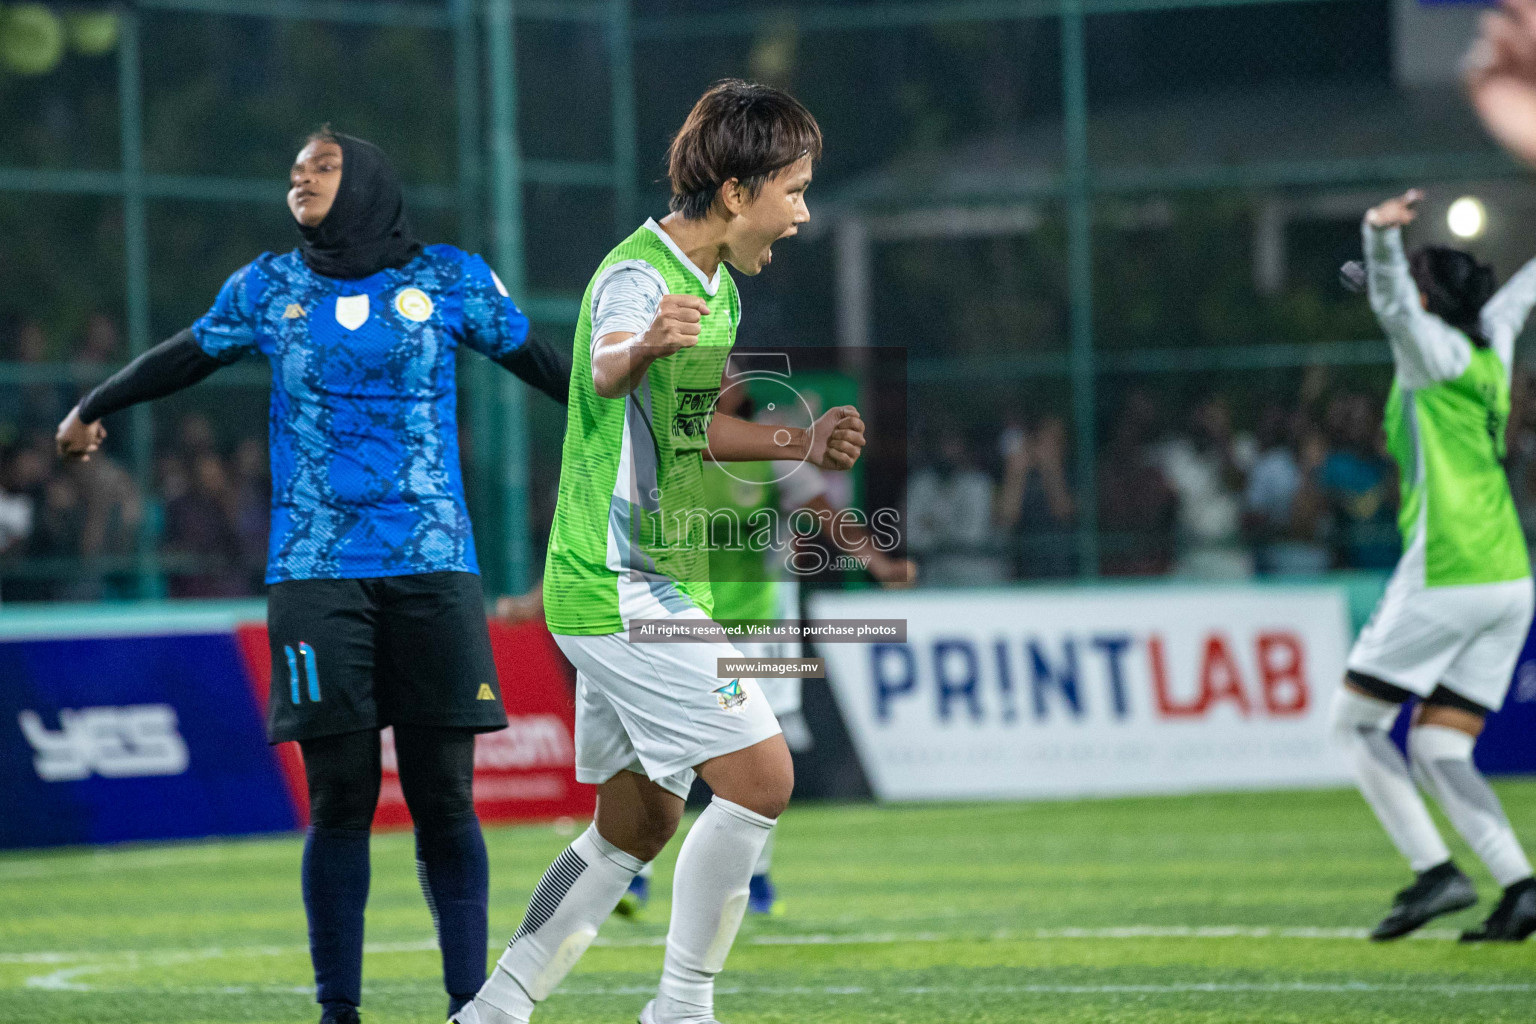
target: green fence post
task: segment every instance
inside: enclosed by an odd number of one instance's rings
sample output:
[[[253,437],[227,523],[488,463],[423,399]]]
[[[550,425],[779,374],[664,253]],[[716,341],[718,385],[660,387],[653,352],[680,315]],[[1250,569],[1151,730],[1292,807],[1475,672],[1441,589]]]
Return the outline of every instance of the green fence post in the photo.
[[[612,132],[612,149],[616,238],[624,238],[635,228],[637,197],[637,132],[633,70],[633,27],[629,0],[611,0],[610,20],[608,25],[610,65]]]
[[[1065,196],[1067,225],[1070,319],[1069,371],[1072,399],[1075,454],[1075,479],[1079,512],[1077,542],[1080,572],[1085,577],[1097,576],[1099,563],[1096,478],[1095,379],[1093,328],[1091,197],[1088,176],[1086,63],[1083,0],[1062,0],[1061,15],[1065,150],[1066,157]]]
[[[522,162],[517,136],[517,98],[514,0],[488,0],[487,25],[490,89],[491,198],[494,229],[493,257],[514,300],[526,299],[524,264]],[[522,384],[505,374],[497,374],[493,390],[502,424],[493,458],[499,459],[500,534],[505,555],[503,585],[511,592],[520,592],[531,583],[528,523],[528,440],[526,398]]]
[[[118,49],[120,144],[121,148],[127,339],[131,358],[142,354],[149,346],[149,307],[147,221],[142,158],[142,88],[140,42],[140,14],[126,9],[119,14],[121,28]],[[136,537],[136,588],[140,599],[160,597],[158,563],[151,520],[147,512],[153,487],[153,417],[148,405],[140,404],[131,410],[132,453],[131,459],[134,478],[143,497],[145,510]]]
[[[484,169],[480,116],[481,78],[476,0],[452,0],[454,55],[454,80],[457,110],[457,206],[459,217],[459,246],[470,252],[483,250],[485,208],[481,199]],[[464,469],[466,479],[474,483],[470,491],[472,519],[482,540],[479,553],[483,578],[492,586],[504,580],[501,546],[488,538],[499,537],[499,519],[494,513],[497,482],[493,475],[494,399],[490,393],[497,368],[480,359],[465,359],[460,362],[461,396],[466,400],[470,458]]]

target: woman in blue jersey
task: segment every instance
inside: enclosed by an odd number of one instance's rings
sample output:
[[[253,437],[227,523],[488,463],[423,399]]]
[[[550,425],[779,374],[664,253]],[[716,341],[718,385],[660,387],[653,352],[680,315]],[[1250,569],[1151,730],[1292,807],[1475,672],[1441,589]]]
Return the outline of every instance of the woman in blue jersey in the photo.
[[[58,449],[65,458],[89,458],[105,438],[104,416],[190,385],[244,356],[260,354],[271,364],[270,441],[273,485],[268,570],[272,676],[269,739],[301,743],[312,811],[301,870],[321,1021],[333,1024],[355,1022],[360,999],[364,909],[369,885],[369,833],[381,782],[380,729],[393,726],[401,783],[416,829],[419,874],[439,935],[450,1014],[475,993],[485,977],[487,859],[471,796],[475,733],[505,727],[459,464],[455,400],[455,359],[460,344],[476,349],[563,403],[566,399],[570,357],[535,340],[501,282],[481,258],[447,245],[422,246],[410,231],[398,178],[382,152],[366,141],[324,130],[310,137],[291,168],[288,204],[303,240],[285,255],[265,254],[230,277],[208,314],[139,358],[84,398],[58,428]]]

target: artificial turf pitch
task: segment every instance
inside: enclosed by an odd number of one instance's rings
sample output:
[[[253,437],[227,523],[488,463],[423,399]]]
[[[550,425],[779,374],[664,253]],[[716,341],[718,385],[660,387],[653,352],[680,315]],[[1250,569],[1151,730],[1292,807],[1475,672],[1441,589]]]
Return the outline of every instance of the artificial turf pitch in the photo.
[[[1477,908],[1437,922],[1415,939],[1377,946],[1362,938],[1409,875],[1356,794],[1332,791],[1056,803],[943,806],[796,806],[781,823],[775,870],[787,912],[771,919],[748,919],[718,987],[718,1013],[726,1024],[757,1022],[1343,1022],[1536,1022],[1536,945],[1462,946],[1451,940],[1490,910],[1498,890],[1464,846],[1452,845],[1483,897]],[[299,838],[289,837],[0,856],[0,1024],[147,1024],[315,1021],[298,883]],[[444,1005],[428,913],[417,887],[410,833],[375,835],[363,1012],[365,1024],[441,1024]],[[558,993],[541,1008],[540,1022],[629,1022],[655,989],[676,842],[659,862],[652,904],[639,922],[613,919]],[[569,840],[570,828],[538,827],[488,829],[492,871],[492,938],[497,947],[514,933],[538,874]],[[1536,780],[1496,786],[1529,849],[1536,845]]]

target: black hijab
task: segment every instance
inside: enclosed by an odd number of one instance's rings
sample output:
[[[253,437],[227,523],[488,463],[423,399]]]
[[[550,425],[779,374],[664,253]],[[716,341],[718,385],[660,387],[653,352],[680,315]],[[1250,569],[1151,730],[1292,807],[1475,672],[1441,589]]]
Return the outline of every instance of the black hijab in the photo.
[[[312,271],[328,278],[361,279],[385,269],[402,267],[422,252],[422,244],[414,238],[405,210],[400,179],[381,150],[367,141],[342,134],[334,135],[343,152],[342,176],[334,203],[324,220],[315,227],[298,226],[303,239],[301,250],[303,260]]]

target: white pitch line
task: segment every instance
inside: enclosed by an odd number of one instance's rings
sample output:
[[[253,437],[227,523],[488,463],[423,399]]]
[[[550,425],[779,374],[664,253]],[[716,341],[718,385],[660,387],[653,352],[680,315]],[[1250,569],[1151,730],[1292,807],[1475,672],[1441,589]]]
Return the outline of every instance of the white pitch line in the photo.
[[[63,963],[88,962],[110,964],[120,963],[131,964],[141,961],[151,965],[162,966],[204,959],[235,959],[300,955],[308,954],[308,946],[293,945],[281,946],[265,946],[182,948],[167,948],[144,950],[119,950],[58,952],[0,953],[0,964]],[[388,954],[437,951],[438,946],[434,939],[401,942],[365,944],[365,954]]]
[[[1086,985],[1040,984],[873,987],[853,985],[821,986],[768,986],[718,985],[715,994],[726,996],[868,996],[872,995],[947,996],[962,994],[1092,996],[1118,995],[1265,994],[1378,994],[1459,996],[1536,993],[1536,983],[1433,983],[1421,985],[1360,982],[1295,982],[1263,983],[1196,982],[1165,984],[1120,984]],[[163,987],[98,986],[72,981],[73,975],[50,984],[32,986],[49,990],[103,994],[130,994],[162,991],[188,995],[289,995],[310,999],[313,991],[306,987],[267,985],[241,985],[210,987]],[[555,997],[588,998],[654,995],[655,986],[577,986],[557,990]],[[363,992],[376,995],[422,990],[423,984],[366,984]]]
[[[1001,929],[988,933],[913,932],[774,934],[742,935],[737,945],[760,946],[830,946],[951,943],[955,942],[1168,939],[1263,939],[1351,941],[1367,938],[1368,929],[1291,926],[1131,926],[1018,930]],[[0,964],[63,964],[138,959],[163,964],[189,960],[286,956],[307,954],[309,948],[301,945],[235,947],[167,948],[143,950],[91,950],[0,953]],[[366,944],[367,954],[392,954],[436,951],[437,945],[434,939]],[[621,938],[599,937],[593,945],[610,948],[638,948],[664,946],[664,935]],[[1450,929],[1421,929],[1407,938],[1422,941],[1449,941],[1458,939],[1460,932]],[[505,943],[493,942],[487,949],[501,950]]]
[[[79,975],[99,973],[112,969],[110,965],[102,964],[89,964],[60,969],[47,975],[26,978],[25,987],[54,991],[92,991],[92,986],[73,980]]]
[[[767,947],[927,944],[954,942],[1182,939],[1258,939],[1356,941],[1366,938],[1366,929],[1275,926],[1122,926],[1116,927],[1019,930],[999,930],[985,934],[963,934],[936,932],[824,933],[742,936],[737,945]],[[106,951],[95,950],[0,953],[0,964],[33,964],[96,965],[99,969],[134,968],[140,964],[165,966],[194,961],[307,955],[308,947],[299,945],[263,945],[239,947],[172,948]],[[438,948],[434,939],[366,944],[365,953],[373,955],[431,952]],[[664,935],[598,939],[594,945],[609,948],[647,948],[664,946]],[[1458,931],[1447,929],[1422,929],[1408,938],[1425,941],[1450,941],[1459,937]],[[503,943],[491,943],[489,950],[501,950]]]

